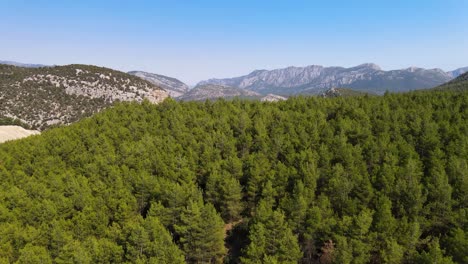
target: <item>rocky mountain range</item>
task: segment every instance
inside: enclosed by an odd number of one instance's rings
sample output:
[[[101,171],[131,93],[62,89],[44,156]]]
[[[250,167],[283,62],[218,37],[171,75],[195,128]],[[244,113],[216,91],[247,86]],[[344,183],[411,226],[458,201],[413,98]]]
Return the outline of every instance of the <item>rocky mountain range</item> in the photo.
[[[212,84],[236,87],[264,94],[272,93],[282,95],[309,94],[320,94],[330,88],[339,87],[345,87],[361,91],[381,94],[388,90],[392,92],[400,92],[418,89],[425,89],[434,87],[442,84],[452,79],[467,70],[467,68],[463,68],[448,72],[438,69],[426,69],[413,67],[400,70],[385,71],[375,64],[368,63],[349,68],[337,67],[326,67],[315,65],[304,67],[290,67],[281,69],[269,70],[257,70],[247,75],[238,77],[223,79],[210,79],[199,83],[199,85]]]
[[[169,77],[162,75],[151,73],[140,71],[130,71],[129,74],[139,77],[148,81],[162,88],[168,92],[171,97],[178,97],[184,94],[189,91],[189,86],[177,79]]]
[[[32,68],[19,67],[8,65],[0,65],[0,116],[18,119],[36,129],[43,129],[53,125],[70,123],[99,111],[117,101],[141,101],[145,99],[157,104],[169,95],[159,87],[145,80],[129,74],[105,68],[87,65],[74,65]]]

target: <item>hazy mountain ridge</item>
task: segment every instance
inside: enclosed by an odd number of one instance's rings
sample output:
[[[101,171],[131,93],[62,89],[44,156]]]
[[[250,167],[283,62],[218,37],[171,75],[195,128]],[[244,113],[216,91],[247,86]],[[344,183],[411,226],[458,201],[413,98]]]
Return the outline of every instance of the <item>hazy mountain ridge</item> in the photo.
[[[52,67],[48,65],[38,64],[23,63],[12,61],[4,61],[0,60],[0,64],[10,65],[19,67],[32,68],[48,67]]]
[[[168,96],[166,92],[157,86],[140,78],[121,72],[101,67],[86,65],[73,65],[37,68],[26,68],[7,65],[0,65],[0,99],[2,103],[0,107],[0,116],[18,119],[33,127],[42,129],[55,124],[67,124],[78,120],[83,117],[88,116],[110,105],[116,101],[140,101],[147,99],[154,103],[158,103]]]
[[[178,79],[158,74],[141,71],[131,71],[127,73],[139,77],[148,81],[162,88],[168,92],[171,97],[178,97],[184,94],[189,91],[189,86]]]
[[[468,72],[468,67],[462,67],[464,68],[460,68],[452,71],[446,72],[449,74],[454,78],[456,78],[461,75],[465,73],[466,72]]]
[[[452,79],[454,74],[463,71],[463,68],[450,72],[445,72],[440,69],[427,69],[412,67],[406,69],[398,70],[385,71],[375,64],[367,63],[350,68],[336,67],[325,67],[317,65],[313,65],[304,67],[291,67],[280,69],[270,70],[258,70],[244,76],[222,79],[210,79],[199,83],[200,85],[205,84],[212,84],[232,86],[254,91],[264,94],[273,93],[284,95],[291,95],[304,93],[313,94],[319,94],[330,88],[337,87],[348,87],[356,90],[377,92],[382,93],[388,90],[396,92],[431,88],[444,83]]]

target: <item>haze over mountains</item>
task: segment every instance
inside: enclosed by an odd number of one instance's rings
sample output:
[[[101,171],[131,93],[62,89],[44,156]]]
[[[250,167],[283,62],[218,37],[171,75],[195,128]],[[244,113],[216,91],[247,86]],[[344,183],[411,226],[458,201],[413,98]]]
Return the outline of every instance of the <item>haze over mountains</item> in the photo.
[[[454,78],[455,78],[467,72],[468,72],[468,67],[462,67],[464,68],[460,68],[450,72],[447,72]]]
[[[338,67],[326,67],[318,65],[312,65],[304,67],[292,67],[270,70],[256,70],[246,75],[237,77],[220,79],[211,79],[199,82],[195,91],[191,92],[189,86],[178,79],[158,74],[141,71],[131,71],[127,73],[146,80],[168,92],[169,96],[176,98],[181,97],[185,100],[200,100],[217,98],[221,97],[246,96],[247,91],[252,92],[249,96],[256,92],[260,98],[269,94],[276,96],[288,96],[302,94],[319,95],[332,88],[348,88],[358,91],[382,94],[386,91],[395,92],[401,92],[413,90],[434,88],[451,80],[468,71],[468,67],[461,68],[446,72],[440,69],[428,69],[413,67],[397,70],[384,71],[377,64],[367,63],[350,68]],[[7,64],[23,67],[40,67],[46,65],[36,64],[27,64],[15,62],[3,62]],[[217,86],[207,86],[208,84]]]
[[[138,71],[128,72],[153,83],[168,91],[171,97],[178,97],[182,100],[202,100],[219,98],[244,97],[255,97],[260,98],[269,94],[274,98],[280,96],[288,96],[301,94],[320,95],[332,88],[344,87],[363,92],[382,94],[386,91],[399,92],[421,89],[427,89],[435,87],[447,82],[468,71],[468,67],[462,68],[447,72],[440,69],[426,69],[414,67],[398,70],[384,71],[377,64],[367,63],[350,68],[336,67],[326,67],[315,65],[303,67],[290,67],[272,70],[257,70],[247,75],[238,77],[222,79],[211,79],[199,82],[192,92],[187,85],[174,78],[156,74]]]
[[[468,70],[468,68],[463,68],[448,72],[438,69],[426,69],[413,67],[400,70],[383,71],[377,64],[368,63],[349,68],[337,67],[326,67],[315,65],[303,67],[290,67],[281,69],[269,70],[257,70],[247,75],[238,77],[222,79],[210,79],[199,83],[199,85],[208,84],[213,84],[236,87],[257,92],[264,94],[268,93],[272,93],[284,95],[307,94],[319,94],[330,88],[339,87],[344,87],[367,92],[382,93],[388,90],[394,92],[400,92],[418,89],[427,89],[437,86],[446,82]]]
[[[9,65],[20,67],[33,68],[45,67],[49,67],[48,65],[38,64],[23,63],[12,61],[4,61],[0,60],[0,64],[4,64]]]

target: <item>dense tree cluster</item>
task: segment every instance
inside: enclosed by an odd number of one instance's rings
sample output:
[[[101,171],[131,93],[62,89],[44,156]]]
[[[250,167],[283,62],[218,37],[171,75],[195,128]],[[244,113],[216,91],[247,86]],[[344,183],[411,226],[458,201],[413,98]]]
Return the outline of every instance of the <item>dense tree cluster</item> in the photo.
[[[0,263],[223,263],[405,263],[468,263],[468,93],[434,91],[371,97],[329,98],[299,97],[276,103],[256,102],[240,100],[197,103],[168,100],[157,106],[149,103],[121,103],[105,111],[70,126],[48,130],[41,135],[0,145]]]

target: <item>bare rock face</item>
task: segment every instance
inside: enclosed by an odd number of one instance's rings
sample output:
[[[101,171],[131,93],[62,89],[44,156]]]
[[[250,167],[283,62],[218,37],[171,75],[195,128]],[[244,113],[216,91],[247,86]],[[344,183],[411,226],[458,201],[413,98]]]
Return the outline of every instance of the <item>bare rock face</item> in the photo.
[[[122,72],[100,67],[85,65],[75,65],[35,68],[28,68],[0,65],[0,98],[3,102],[0,106],[0,115],[10,117],[21,120],[31,126],[39,129],[43,129],[53,125],[68,124],[97,112],[119,101],[135,101],[140,102],[146,99],[154,103],[158,103],[168,97],[168,93],[159,87],[143,79]]]
[[[169,96],[175,98],[180,96],[184,94],[189,91],[189,86],[177,79],[169,77],[162,75],[151,73],[140,71],[130,71],[129,74],[139,77],[152,83],[160,87],[169,93]]]
[[[6,142],[7,141],[14,140],[26,137],[33,135],[40,134],[40,132],[35,130],[29,130],[22,128],[24,127],[16,126],[0,126],[0,143]]]
[[[157,104],[163,101],[167,98],[169,97],[169,93],[163,90],[153,90],[151,94],[150,95],[146,97],[151,103],[153,103]]]
[[[282,69],[277,69],[269,71],[265,70],[257,70],[247,75],[233,78],[223,79],[212,79],[200,82],[199,85],[211,84],[236,87],[257,92],[265,95],[271,93],[282,95],[309,94],[320,94],[328,89],[335,87],[346,87],[361,91],[383,93],[387,90],[395,92],[431,88],[446,82],[454,77],[451,72],[447,73],[439,69],[425,69],[413,67],[407,69],[390,71],[384,71],[378,66],[372,63],[368,63],[349,68],[337,67],[326,67],[315,65],[304,67],[290,67]]]
[[[260,99],[261,101],[274,102],[286,100],[287,98],[285,97],[273,94],[267,94],[267,95],[263,97]]]

